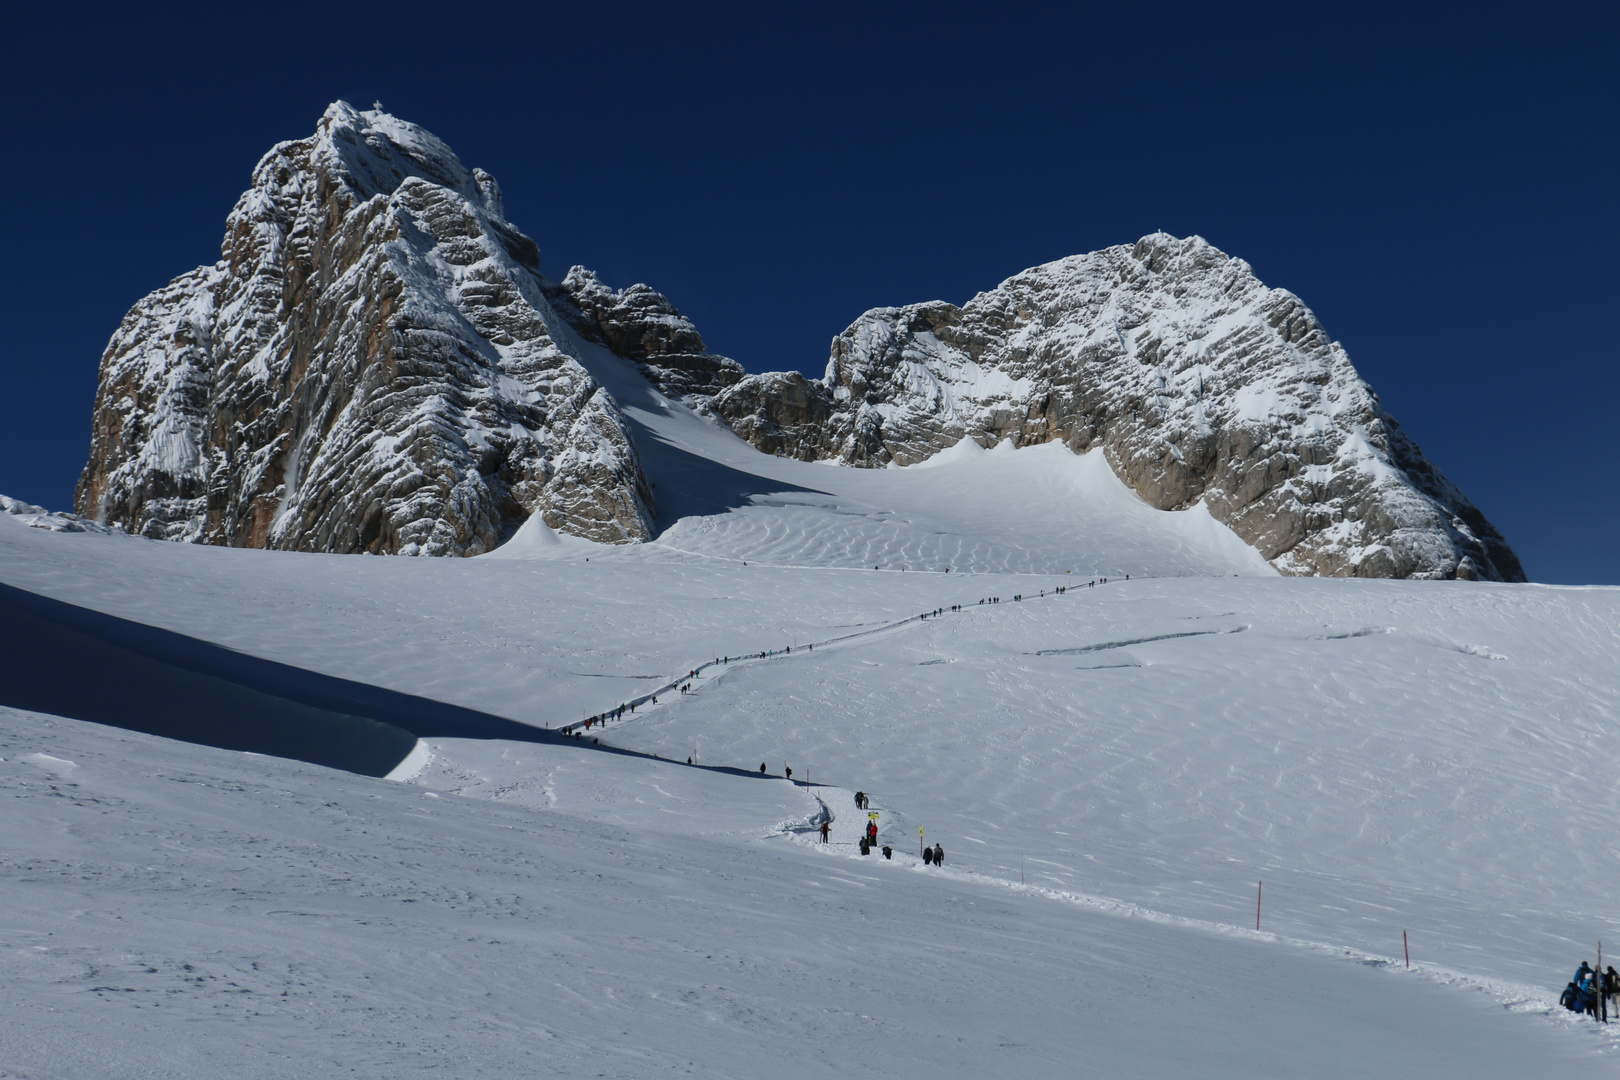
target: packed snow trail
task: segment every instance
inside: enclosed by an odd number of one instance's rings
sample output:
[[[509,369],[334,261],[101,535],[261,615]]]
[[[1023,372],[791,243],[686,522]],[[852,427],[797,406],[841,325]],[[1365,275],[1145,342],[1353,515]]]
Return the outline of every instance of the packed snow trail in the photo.
[[[950,615],[960,615],[977,608],[1000,605],[1001,597],[987,597],[970,604],[957,603],[889,622],[876,627],[801,645],[795,644],[783,648],[758,650],[733,656],[729,655],[703,662],[687,669],[688,673],[670,680],[657,689],[649,691],[586,719],[560,726],[557,730],[568,733],[633,719],[637,714],[633,711],[644,706],[656,707],[659,695],[677,694],[684,684],[702,679],[705,672],[714,669],[725,670],[778,659],[790,659],[794,649],[802,649],[802,655],[811,655],[817,645],[827,648],[886,635],[898,630]],[[1009,602],[1024,603],[1067,595],[1070,588],[1081,589],[1110,584],[1107,579],[1097,579],[1084,585],[1055,587],[1040,591],[1034,596],[1015,595]],[[1142,643],[1129,641],[1120,643],[1124,645]],[[616,715],[621,707],[624,715]]]

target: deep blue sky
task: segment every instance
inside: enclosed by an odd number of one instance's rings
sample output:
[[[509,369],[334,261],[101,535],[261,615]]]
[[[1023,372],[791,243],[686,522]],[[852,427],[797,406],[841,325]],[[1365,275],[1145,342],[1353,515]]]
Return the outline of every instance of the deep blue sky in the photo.
[[[0,232],[0,492],[65,510],[85,456],[99,354],[124,312],[146,292],[217,255],[225,216],[271,144],[308,135],[329,100],[372,103],[428,128],[502,183],[509,218],[539,241],[548,274],[582,262],[617,287],[644,280],[674,299],[714,348],[754,371],[793,368],[820,375],[830,339],[868,307],[939,298],[959,302],[1030,265],[1165,231],[1200,234],[1309,303],[1407,430],[1505,533],[1535,581],[1620,583],[1617,376],[1620,36],[1610,5],[1506,8],[1339,5],[881,5],[707,8],[479,3],[474,5],[217,5],[178,17],[162,5],[130,6],[110,17],[62,4],[9,12],[1,58],[4,232]]]

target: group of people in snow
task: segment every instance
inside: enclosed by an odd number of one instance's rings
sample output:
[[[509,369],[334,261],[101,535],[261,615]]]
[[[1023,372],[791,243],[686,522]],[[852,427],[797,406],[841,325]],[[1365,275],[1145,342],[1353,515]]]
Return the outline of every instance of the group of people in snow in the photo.
[[[869,819],[858,842],[858,847],[861,855],[865,856],[880,850],[884,858],[893,860],[893,847],[887,844],[879,845],[879,829],[876,820]],[[931,849],[924,847],[923,854],[926,863],[942,865],[943,849],[937,844]],[[830,843],[831,818],[824,809],[819,829],[820,843]],[[868,809],[870,805],[869,798],[864,791],[858,791],[853,794],[857,809]]]
[[[627,712],[634,715],[636,703],[632,702],[588,718],[581,725],[587,732],[593,727],[605,726],[609,720],[622,720]],[[878,848],[878,828],[875,821],[870,821],[859,843],[861,854],[866,856]],[[922,846],[924,865],[942,866],[944,857],[943,847],[937,843],[932,847]],[[686,678],[677,688],[682,695],[693,693],[692,682],[699,676],[699,668],[688,670]],[[789,646],[781,650],[766,650],[750,655],[746,659],[769,659],[779,654],[790,655],[793,649]],[[960,612],[964,605],[955,604],[922,614],[919,618],[939,617],[947,611]],[[830,820],[823,820],[820,827],[822,843],[830,842]],[[855,792],[856,808],[867,809],[869,802],[864,792]],[[980,605],[1001,603],[1001,597],[987,597],[977,601]],[[727,655],[714,659],[716,665],[729,665],[733,658]],[[892,859],[893,848],[885,844],[880,848],[885,858]],[[582,733],[576,728],[570,731],[566,727],[563,734],[579,739]],[[1089,587],[1107,583],[1107,577],[1088,581]],[[1054,596],[1067,593],[1067,585],[1053,589]],[[792,770],[784,764],[783,776],[791,782]],[[759,770],[761,774],[767,774],[767,764],[762,762]],[[1616,993],[1620,993],[1620,976],[1616,976]],[[1021,593],[1012,597],[1016,602],[1025,599]],[[650,703],[657,704],[657,697],[653,696]],[[687,765],[693,764],[693,759],[688,756]],[[1571,990],[1576,989],[1576,983],[1570,983]],[[1611,967],[1609,972],[1612,977],[1615,970]],[[1046,591],[1042,590],[1040,594],[1044,598]]]
[[[1598,1017],[1601,997],[1605,1014],[1609,1011],[1609,1000],[1620,996],[1620,975],[1612,965],[1600,973],[1583,960],[1572,981],[1567,984],[1560,998],[1560,1004],[1570,1011]]]

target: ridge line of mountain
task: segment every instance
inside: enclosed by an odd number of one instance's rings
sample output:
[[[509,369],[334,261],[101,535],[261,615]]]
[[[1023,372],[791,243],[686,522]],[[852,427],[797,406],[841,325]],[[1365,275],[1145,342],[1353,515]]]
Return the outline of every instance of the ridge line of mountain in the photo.
[[[861,467],[915,464],[966,438],[985,446],[1061,441],[1077,454],[1100,448],[1115,473],[1150,506],[1173,511],[1201,504],[1285,574],[1524,581],[1518,558],[1485,516],[1420,452],[1299,298],[1261,283],[1248,265],[1198,238],[1162,234],[1032,268],[967,301],[872,309],[834,339],[824,374],[748,373],[734,360],[710,353],[696,327],[665,297],[643,284],[614,291],[581,266],[554,282],[540,272],[539,246],[507,221],[498,184],[417,125],[334,102],[311,137],[273,147],[228,218],[221,261],[180,276],[132,307],[102,356],[89,459],[74,496],[82,518],[160,539],[311,551],[475,555],[497,547],[534,513],[553,530],[613,544],[654,537],[654,497],[625,416],[572,351],[574,334],[634,363],[662,393],[718,420],[763,453]]]

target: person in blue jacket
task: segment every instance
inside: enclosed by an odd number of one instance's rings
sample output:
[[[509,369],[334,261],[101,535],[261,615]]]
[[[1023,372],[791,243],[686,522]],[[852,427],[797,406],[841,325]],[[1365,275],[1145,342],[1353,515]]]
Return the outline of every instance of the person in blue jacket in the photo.
[[[1579,993],[1574,982],[1570,982],[1566,987],[1559,1000],[1560,1005],[1573,1012],[1581,1011],[1579,1003]]]
[[[1597,974],[1584,960],[1576,973],[1574,981],[1579,997],[1581,1010],[1595,1017],[1598,1013]]]

